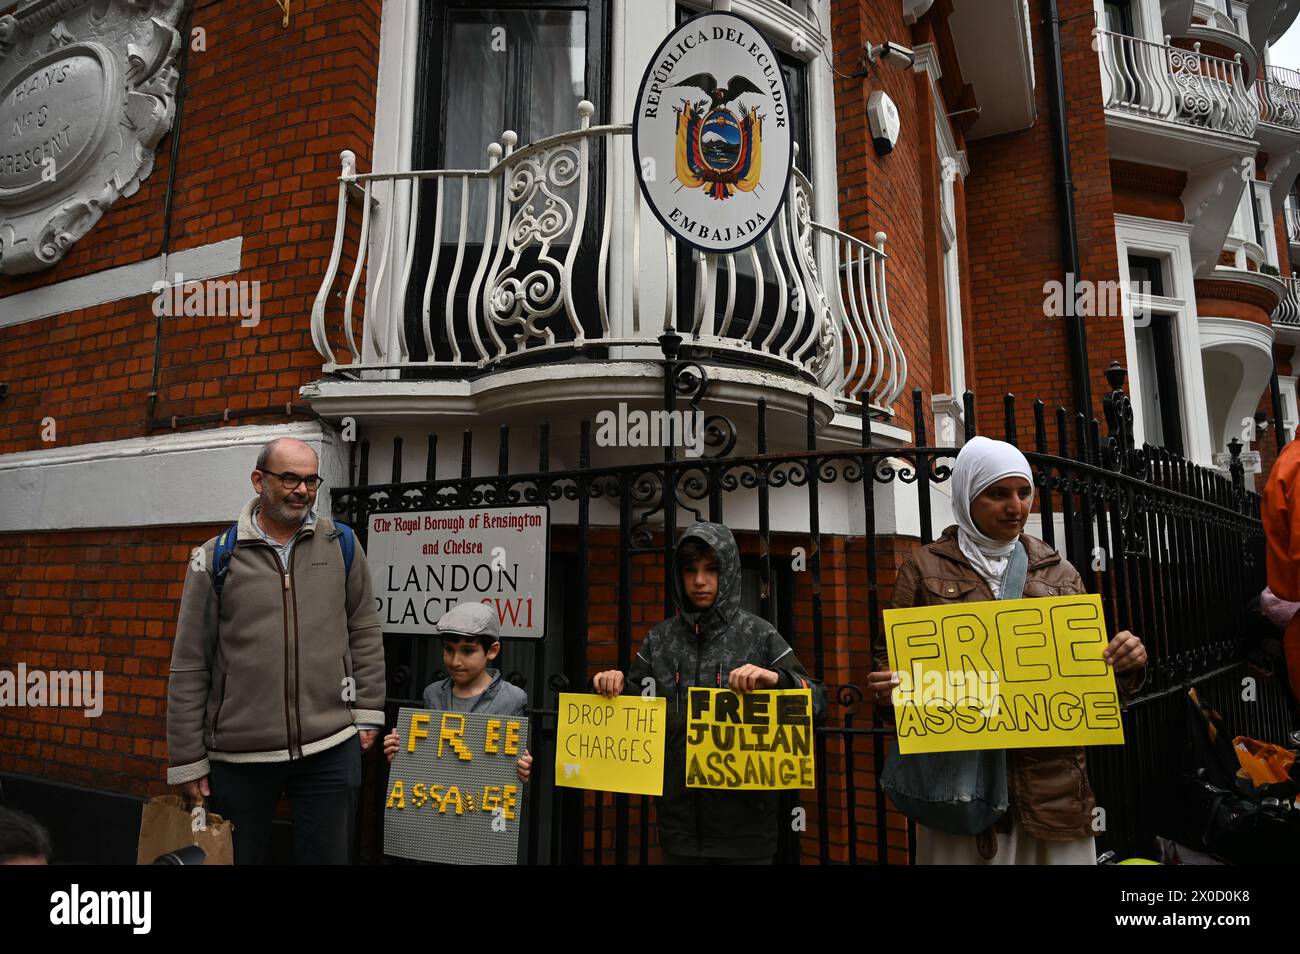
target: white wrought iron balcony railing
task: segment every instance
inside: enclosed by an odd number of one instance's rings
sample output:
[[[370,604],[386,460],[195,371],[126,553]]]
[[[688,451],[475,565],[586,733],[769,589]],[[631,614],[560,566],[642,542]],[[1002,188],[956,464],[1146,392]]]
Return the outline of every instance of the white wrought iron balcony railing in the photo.
[[[1260,122],[1300,130],[1300,71],[1269,65],[1266,69],[1265,81],[1256,85],[1260,106]]]
[[[1288,244],[1295,245],[1300,245],[1300,210],[1288,204],[1284,208],[1284,218],[1287,232]]]
[[[1248,86],[1239,54],[1231,60],[1202,54],[1198,42],[1190,50],[1170,45],[1168,35],[1163,44],[1097,29],[1104,103],[1106,109],[1248,137],[1254,132],[1261,110],[1252,89]]]
[[[1300,327],[1300,279],[1292,277],[1287,277],[1282,279],[1286,287],[1286,292],[1273,314],[1272,320],[1276,324]]]
[[[658,336],[675,329],[697,358],[766,368],[815,383],[848,405],[890,410],[906,385],[906,359],[890,322],[886,290],[884,233],[876,233],[874,245],[812,221],[812,185],[796,167],[779,219],[756,245],[733,255],[691,255],[644,207],[639,187],[630,182],[631,213],[616,220],[611,177],[633,167],[630,125],[591,125],[592,104],[579,104],[579,128],[517,148],[512,131],[488,147],[488,168],[357,174],[353,154],[345,152],[332,255],[311,313],[312,338],[328,372],[375,380],[411,370],[413,378],[458,378],[536,362],[643,360],[662,355]]]

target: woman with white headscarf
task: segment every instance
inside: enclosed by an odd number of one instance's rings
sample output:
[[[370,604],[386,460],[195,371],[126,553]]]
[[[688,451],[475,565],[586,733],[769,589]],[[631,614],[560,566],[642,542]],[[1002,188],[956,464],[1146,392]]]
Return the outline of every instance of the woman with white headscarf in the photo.
[[[952,505],[957,525],[948,527],[936,542],[918,549],[899,570],[895,583],[893,605],[897,608],[993,600],[1000,598],[1017,541],[1023,544],[1028,558],[1023,588],[1023,598],[1084,594],[1082,579],[1073,566],[1042,540],[1022,533],[1034,500],[1033,474],[1024,455],[1009,443],[976,436],[960,450],[951,476]],[[1007,749],[1007,770],[1010,807],[992,828],[975,837],[951,835],[916,825],[916,860],[918,864],[1095,864],[1094,821],[1096,802],[1087,779],[1083,748]],[[1123,685],[1135,682],[1146,662],[1146,650],[1136,635],[1124,630],[1111,640],[1104,653]],[[881,645],[876,652],[877,671],[868,676],[868,689],[877,706],[888,707],[899,674],[888,671],[887,655]]]

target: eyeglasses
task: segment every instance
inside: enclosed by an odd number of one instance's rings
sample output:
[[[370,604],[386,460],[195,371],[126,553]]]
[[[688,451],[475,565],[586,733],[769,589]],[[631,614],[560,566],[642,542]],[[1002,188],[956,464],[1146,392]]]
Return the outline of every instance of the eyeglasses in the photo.
[[[318,475],[301,476],[292,472],[278,473],[258,468],[260,472],[269,476],[274,476],[282,483],[286,490],[296,490],[300,484],[305,485],[307,490],[315,491],[324,480]]]

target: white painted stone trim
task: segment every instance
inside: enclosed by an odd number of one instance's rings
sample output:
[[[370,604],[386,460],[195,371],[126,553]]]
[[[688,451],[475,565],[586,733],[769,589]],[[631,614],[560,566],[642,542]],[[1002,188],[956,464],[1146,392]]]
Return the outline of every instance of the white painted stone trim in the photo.
[[[241,236],[63,281],[0,298],[0,328],[19,324],[149,293],[155,283],[161,280],[172,282],[178,272],[188,280],[198,281],[239,273],[241,265],[242,240]]]
[[[346,479],[347,450],[329,429],[316,422],[296,422],[277,425],[248,425],[0,455],[0,532],[23,532],[194,524],[234,520],[253,493],[250,478],[260,446],[278,437],[294,437],[311,445],[321,457],[321,473],[326,481],[322,494]]]
[[[1169,263],[1168,296],[1150,302],[1161,310],[1175,313],[1174,326],[1186,457],[1201,466],[1213,466],[1194,285],[1194,276],[1189,241],[1193,225],[1116,214],[1115,226],[1120,278],[1126,288],[1130,286],[1127,258],[1130,250],[1167,259]],[[1126,294],[1122,302],[1128,377],[1127,389],[1133,405],[1135,441],[1140,445],[1146,438],[1132,305]]]

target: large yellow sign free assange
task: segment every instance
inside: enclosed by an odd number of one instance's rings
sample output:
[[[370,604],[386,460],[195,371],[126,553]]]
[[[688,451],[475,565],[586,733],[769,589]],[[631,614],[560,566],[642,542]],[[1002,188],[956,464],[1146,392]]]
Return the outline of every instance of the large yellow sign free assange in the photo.
[[[1124,744],[1120,706],[1113,670],[1102,656],[1108,640],[1100,598],[1094,594],[1056,597],[967,603],[885,610],[884,618],[889,665],[901,680],[893,695],[899,752],[904,754],[1005,748]]]

